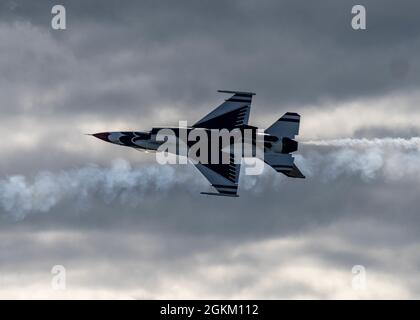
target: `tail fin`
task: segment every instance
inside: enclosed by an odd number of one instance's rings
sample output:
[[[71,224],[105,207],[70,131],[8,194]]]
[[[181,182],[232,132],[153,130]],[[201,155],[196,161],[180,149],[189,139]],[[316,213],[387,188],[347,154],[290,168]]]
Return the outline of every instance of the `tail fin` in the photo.
[[[292,139],[299,134],[300,115],[296,113],[287,112],[267,129],[266,128],[265,133],[279,137],[287,137]]]
[[[277,137],[281,148],[276,147],[276,142],[264,153],[264,161],[278,172],[280,172],[289,177],[296,178],[306,178],[304,176],[294,163],[294,158],[290,153],[297,150],[297,142],[293,140],[299,133],[300,115],[296,113],[288,112],[279,119],[267,129],[264,132],[268,134]]]

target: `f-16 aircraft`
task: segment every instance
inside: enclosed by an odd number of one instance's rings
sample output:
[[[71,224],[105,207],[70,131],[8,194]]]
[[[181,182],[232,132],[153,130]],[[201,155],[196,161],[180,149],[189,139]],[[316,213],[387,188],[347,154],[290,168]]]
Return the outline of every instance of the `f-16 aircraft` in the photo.
[[[263,160],[275,170],[291,178],[306,178],[296,166],[292,153],[298,150],[298,144],[294,139],[299,132],[300,114],[287,112],[262,133],[255,127],[248,125],[252,97],[256,93],[235,91],[219,90],[218,92],[234,94],[214,110],[197,122],[192,127],[182,128],[188,132],[192,130],[203,130],[207,132],[224,129],[231,130],[252,130],[252,143],[255,147],[257,137],[263,140]],[[201,192],[202,194],[237,197],[238,184],[241,164],[236,161],[231,150],[227,163],[197,162],[193,163],[208,180],[217,192]],[[149,131],[119,132],[103,132],[92,135],[104,141],[145,151],[157,151],[164,142],[156,138],[161,129],[170,129],[175,133],[175,140],[180,140],[180,127],[170,128],[154,128]],[[216,151],[220,153],[227,152],[222,144]],[[191,148],[191,142],[185,141],[187,148]],[[179,148],[173,153],[179,155]]]

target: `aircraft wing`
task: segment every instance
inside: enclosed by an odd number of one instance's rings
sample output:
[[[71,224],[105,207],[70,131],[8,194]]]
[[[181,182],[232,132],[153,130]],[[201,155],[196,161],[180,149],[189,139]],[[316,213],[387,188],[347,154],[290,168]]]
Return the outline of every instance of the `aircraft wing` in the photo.
[[[225,196],[238,197],[237,193],[239,177],[240,169],[240,164],[234,164],[234,157],[233,153],[230,157],[230,164],[203,164],[199,163],[195,164],[197,168],[207,179],[211,184],[217,191],[217,193],[205,192],[200,192],[203,194]]]
[[[192,126],[196,128],[221,129],[225,128],[230,130],[248,124],[250,109],[252,101],[252,97],[256,93],[233,91],[220,90],[217,92],[229,93],[233,93],[233,95],[219,106],[203,118]]]

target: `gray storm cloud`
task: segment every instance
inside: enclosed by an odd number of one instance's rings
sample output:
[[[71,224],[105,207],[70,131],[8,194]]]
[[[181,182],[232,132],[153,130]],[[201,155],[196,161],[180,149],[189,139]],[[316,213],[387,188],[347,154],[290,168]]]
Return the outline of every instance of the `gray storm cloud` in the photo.
[[[185,191],[194,190],[191,186],[195,184],[204,186],[204,179],[198,179],[192,174],[192,170],[180,170],[169,165],[146,165],[139,168],[133,168],[128,161],[120,159],[113,162],[110,167],[89,166],[57,172],[41,172],[31,178],[20,175],[11,176],[0,181],[0,207],[14,219],[21,220],[28,214],[34,212],[46,212],[61,203],[69,202],[78,209],[82,209],[98,198],[107,203],[117,201],[137,207],[146,194],[163,192],[173,190],[178,186],[184,186]],[[394,138],[372,139],[344,139],[309,141],[304,142],[304,146],[312,148],[296,156],[296,162],[309,179],[319,179],[324,182],[347,177],[357,177],[367,181],[378,178],[394,180],[420,177],[420,138],[416,137],[409,139]],[[261,189],[269,187],[278,188],[282,185],[267,183],[267,174],[256,177],[242,174],[243,188],[248,191],[254,187]]]

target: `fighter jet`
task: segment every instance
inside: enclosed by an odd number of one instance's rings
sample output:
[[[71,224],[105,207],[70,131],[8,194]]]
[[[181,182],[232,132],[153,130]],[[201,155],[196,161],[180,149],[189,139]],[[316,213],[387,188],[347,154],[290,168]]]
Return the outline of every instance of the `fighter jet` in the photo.
[[[306,178],[294,163],[293,152],[297,151],[298,143],[294,140],[299,131],[300,115],[292,112],[287,112],[267,129],[262,132],[256,127],[248,125],[252,99],[255,93],[249,92],[219,90],[218,92],[232,94],[229,98],[207,115],[190,127],[182,128],[187,134],[193,130],[202,130],[206,132],[223,129],[243,131],[247,130],[252,132],[251,144],[255,147],[257,139],[263,140],[263,161],[277,171],[291,178]],[[208,180],[217,192],[200,192],[203,194],[233,197],[237,197],[238,186],[241,162],[236,161],[232,151],[226,151],[226,145],[222,145],[214,152],[223,153],[230,153],[227,163],[214,163],[210,161],[197,161],[193,162],[198,169]],[[170,127],[168,128],[153,128],[149,131],[140,131],[104,132],[92,134],[93,136],[107,142],[144,151],[157,151],[164,142],[157,138],[161,129],[169,129],[174,132],[175,140],[180,140],[181,132],[179,127]],[[191,141],[184,141],[189,149],[192,145]],[[172,153],[180,155],[179,147]],[[210,139],[209,144],[215,142]]]

